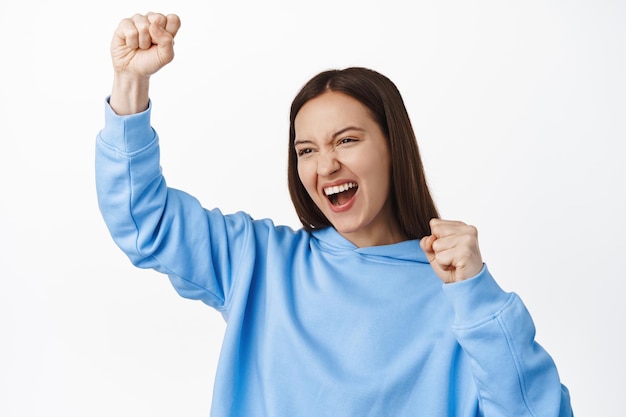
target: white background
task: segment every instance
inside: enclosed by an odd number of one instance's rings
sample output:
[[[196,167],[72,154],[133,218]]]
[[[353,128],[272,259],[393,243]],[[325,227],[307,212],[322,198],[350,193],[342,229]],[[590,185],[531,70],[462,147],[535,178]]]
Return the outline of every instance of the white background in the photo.
[[[621,416],[626,368],[625,238],[626,44],[626,3],[620,0],[528,1],[267,1],[207,2],[203,1],[40,1],[0,2],[0,416],[208,416],[216,361],[224,327],[221,316],[203,304],[178,298],[164,275],[134,268],[111,240],[97,209],[94,181],[94,140],[103,123],[103,104],[112,80],[108,48],[111,35],[121,18],[149,10],[180,14],[183,24],[176,43],[176,59],[152,79],[153,123],[162,138],[163,168],[170,185],[194,194],[208,207],[218,206],[226,212],[241,210],[297,227],[286,185],[288,109],[292,98],[305,81],[322,70],[356,65],[374,68],[390,77],[401,90],[415,128],[432,189],[443,217],[469,222],[479,227],[483,256],[502,287],[521,295],[536,321],[538,341],[551,353],[571,394],[576,416]]]

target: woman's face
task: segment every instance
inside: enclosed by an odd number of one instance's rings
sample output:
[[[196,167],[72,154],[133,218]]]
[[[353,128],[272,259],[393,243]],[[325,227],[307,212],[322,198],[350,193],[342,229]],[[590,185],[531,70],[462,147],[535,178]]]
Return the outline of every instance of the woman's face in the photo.
[[[378,124],[372,117],[368,109],[356,99],[339,92],[326,92],[304,104],[295,118],[295,149],[298,160],[298,175],[311,198],[339,233],[359,247],[389,244],[404,240],[392,211],[390,199],[390,154],[387,141]]]

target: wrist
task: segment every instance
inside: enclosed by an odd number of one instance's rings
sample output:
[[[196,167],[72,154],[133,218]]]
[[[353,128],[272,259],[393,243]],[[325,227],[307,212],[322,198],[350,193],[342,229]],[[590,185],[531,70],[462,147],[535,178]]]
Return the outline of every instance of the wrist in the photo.
[[[149,76],[145,76],[116,71],[114,75],[113,86],[109,102],[111,107],[116,114],[121,115],[127,115],[139,113],[144,111],[148,108],[149,100]]]
[[[482,270],[475,276],[466,280],[443,286],[443,290],[452,305],[455,312],[455,327],[472,326],[494,316],[510,298],[511,294],[506,292],[499,286],[490,273],[484,264]]]

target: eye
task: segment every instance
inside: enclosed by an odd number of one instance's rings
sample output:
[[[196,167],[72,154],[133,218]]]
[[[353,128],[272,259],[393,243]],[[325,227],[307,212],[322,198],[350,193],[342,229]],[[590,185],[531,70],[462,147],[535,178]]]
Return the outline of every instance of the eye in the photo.
[[[313,150],[310,148],[301,148],[296,151],[298,157],[301,157],[306,155],[312,153]]]
[[[358,139],[351,137],[343,137],[345,138],[341,138],[338,142],[339,145],[347,144],[358,141],[356,140]]]

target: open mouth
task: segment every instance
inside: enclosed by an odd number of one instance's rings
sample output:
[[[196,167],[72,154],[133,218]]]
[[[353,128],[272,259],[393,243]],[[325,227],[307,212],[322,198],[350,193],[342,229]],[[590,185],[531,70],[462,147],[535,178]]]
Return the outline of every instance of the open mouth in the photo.
[[[358,188],[358,184],[351,182],[343,184],[336,186],[328,187],[323,190],[332,205],[335,206],[340,206],[350,201],[355,194]]]

